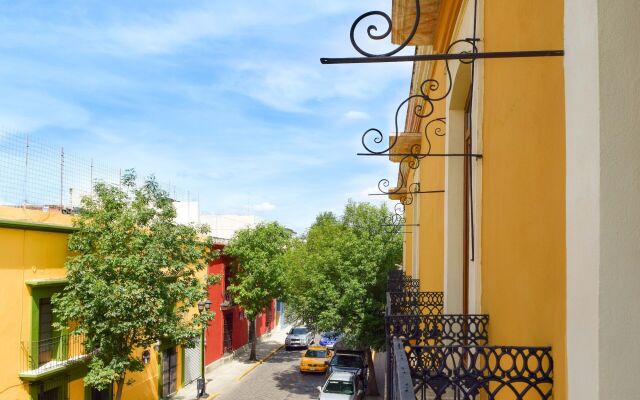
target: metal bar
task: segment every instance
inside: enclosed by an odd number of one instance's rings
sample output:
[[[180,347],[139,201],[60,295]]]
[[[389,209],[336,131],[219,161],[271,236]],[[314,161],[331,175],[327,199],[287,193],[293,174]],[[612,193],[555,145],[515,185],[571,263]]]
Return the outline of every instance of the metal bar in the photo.
[[[511,51],[489,52],[465,53],[437,54],[425,54],[402,56],[385,56],[363,57],[329,58],[321,58],[320,62],[327,65],[340,64],[386,63],[393,62],[435,61],[440,60],[462,60],[520,58],[541,57],[553,57],[564,56],[564,50],[535,50],[531,51]]]
[[[387,226],[396,227],[405,226],[403,227],[414,226],[418,227],[421,225],[417,224],[383,224],[380,226]]]
[[[431,154],[423,153],[399,153],[395,154],[385,153],[357,153],[356,156],[387,156],[410,157],[414,156],[417,157],[471,157],[482,158],[483,156],[482,154],[470,153],[449,153],[445,154],[441,153],[436,154],[432,153]]]
[[[425,191],[405,192],[400,192],[380,193],[370,193],[367,195],[372,196],[380,196],[397,195],[412,194],[410,195],[417,194],[422,194],[439,193],[443,193],[446,191],[444,190],[435,190],[431,191]]]

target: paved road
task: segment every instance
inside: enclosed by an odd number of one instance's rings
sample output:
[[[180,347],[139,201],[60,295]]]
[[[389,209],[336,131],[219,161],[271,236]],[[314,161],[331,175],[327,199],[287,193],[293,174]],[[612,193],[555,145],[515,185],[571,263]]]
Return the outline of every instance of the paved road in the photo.
[[[216,400],[253,400],[257,399],[276,400],[317,399],[319,393],[316,387],[324,384],[325,374],[301,374],[298,368],[300,360],[300,350],[287,351],[283,349],[272,356],[269,360],[252,371],[238,382],[231,386],[216,398]]]

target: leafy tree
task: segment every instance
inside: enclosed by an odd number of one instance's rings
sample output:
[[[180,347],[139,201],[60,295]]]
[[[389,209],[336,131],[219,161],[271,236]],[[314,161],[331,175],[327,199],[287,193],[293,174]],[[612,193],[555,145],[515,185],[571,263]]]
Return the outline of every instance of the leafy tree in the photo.
[[[190,311],[197,302],[207,297],[206,284],[214,283],[217,277],[211,277],[206,283],[201,274],[212,256],[210,243],[203,239],[206,228],[181,225],[175,222],[176,212],[172,201],[152,177],[140,187],[135,186],[135,172],[129,170],[119,186],[99,183],[95,185],[95,196],[82,199],[82,206],[74,224],[78,230],[69,237],[69,248],[73,255],[66,262],[68,284],[62,293],[52,298],[59,330],[72,325],[74,334],[82,335],[87,351],[92,351],[84,383],[98,389],[104,389],[116,382],[116,399],[121,399],[128,372],[140,371],[144,368],[141,358],[134,355],[134,350],[153,346],[158,341],[175,345],[187,345],[200,333],[203,325],[213,317],[212,313],[197,314]]]
[[[285,295],[284,289],[284,272],[283,255],[291,242],[292,231],[276,223],[262,223],[252,228],[248,228],[237,231],[229,244],[225,246],[224,253],[232,257],[233,262],[232,266],[233,272],[228,290],[234,295],[234,301],[244,309],[246,317],[250,321],[249,330],[251,345],[250,360],[256,360],[255,320],[257,316],[267,308],[275,298],[281,298]]]
[[[392,218],[385,206],[377,207],[367,203],[355,203],[350,201],[346,206],[343,215],[339,217],[331,213],[323,213],[319,215],[304,239],[292,246],[286,256],[289,301],[288,306],[294,315],[318,330],[343,332],[348,343],[358,348],[366,348],[369,368],[369,392],[373,395],[377,394],[376,378],[371,357],[371,349],[378,350],[384,346],[384,313],[386,302],[386,285],[387,275],[401,259],[402,241],[400,235],[384,226]]]

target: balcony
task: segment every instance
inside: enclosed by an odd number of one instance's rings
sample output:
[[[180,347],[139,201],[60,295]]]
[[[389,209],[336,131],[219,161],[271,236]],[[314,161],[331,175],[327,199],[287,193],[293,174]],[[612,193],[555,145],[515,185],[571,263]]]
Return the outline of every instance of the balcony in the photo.
[[[416,399],[426,400],[465,399],[485,399],[489,400],[506,398],[518,400],[529,399],[538,399],[547,400],[552,398],[553,376],[553,362],[550,347],[484,346],[405,346],[404,350]]]
[[[32,342],[28,344],[23,343],[23,351],[21,371],[19,375],[21,379],[28,381],[38,380],[59,372],[65,369],[70,365],[84,361],[88,358],[89,354],[85,351],[84,340],[84,336],[76,335],[63,334],[59,336],[44,340]]]
[[[223,294],[223,300],[220,305],[221,310],[226,310],[232,308],[235,304],[233,300],[233,295],[229,292],[225,290]]]
[[[389,354],[387,361],[387,398],[395,400],[417,399],[422,400],[494,400],[506,398],[517,400],[531,399],[548,400],[552,398],[553,386],[553,360],[550,347],[504,346],[489,346],[488,325],[489,315],[442,314],[442,292],[419,292],[410,284],[411,280],[398,271],[394,271],[394,275],[389,277],[389,289],[403,287],[401,292],[387,292],[386,331]]]
[[[397,270],[393,271],[389,274],[387,285],[387,292],[419,292],[420,281],[417,279],[413,279],[404,275],[402,271]]]
[[[432,315],[392,315],[386,317],[386,331],[389,338],[397,337],[403,339],[412,345],[484,345],[488,343],[488,331],[489,315],[470,315],[454,314]]]
[[[434,314],[443,314],[444,297],[442,292],[407,292],[401,291],[399,292],[387,292],[387,310],[386,315],[411,315]]]

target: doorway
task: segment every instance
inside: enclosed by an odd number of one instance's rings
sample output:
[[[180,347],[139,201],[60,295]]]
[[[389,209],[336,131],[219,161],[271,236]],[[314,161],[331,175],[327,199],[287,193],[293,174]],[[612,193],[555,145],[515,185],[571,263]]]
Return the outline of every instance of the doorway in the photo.
[[[171,349],[164,350],[162,354],[162,396],[166,397],[176,392],[177,388],[177,354],[175,348],[169,348]]]
[[[224,312],[223,336],[223,353],[231,353],[233,350],[232,343],[233,321],[233,312]]]

